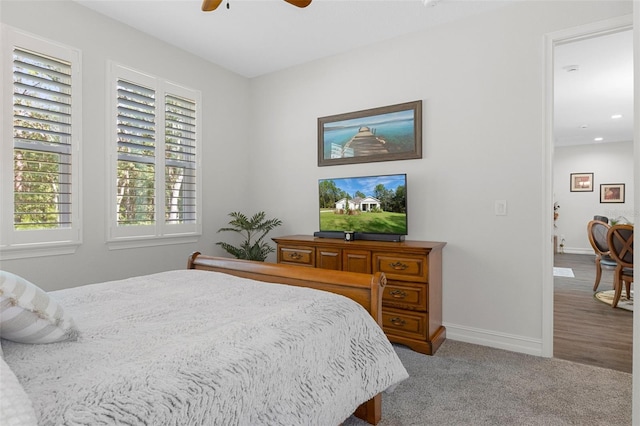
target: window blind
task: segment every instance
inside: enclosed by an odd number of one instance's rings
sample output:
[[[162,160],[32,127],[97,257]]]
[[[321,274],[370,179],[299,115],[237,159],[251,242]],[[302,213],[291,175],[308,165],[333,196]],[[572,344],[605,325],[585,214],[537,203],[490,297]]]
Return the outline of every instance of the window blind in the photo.
[[[71,226],[72,199],[71,170],[72,155],[71,144],[71,63],[24,49],[14,47],[13,54],[13,136],[14,204],[14,230],[63,228]]]
[[[155,223],[155,179],[156,167],[155,163],[156,135],[156,103],[154,90],[119,78],[117,84],[117,150],[118,154],[117,171],[117,219],[118,225],[147,225]]]
[[[109,224],[110,247],[121,248],[143,245],[167,244],[171,242],[191,240],[193,236],[201,232],[201,225],[197,210],[200,199],[198,160],[200,137],[199,129],[201,93],[147,73],[138,71],[116,63],[111,63],[109,68],[112,85],[112,98],[111,111],[116,125],[111,128],[112,148],[118,154],[109,159],[111,188]]]
[[[165,220],[166,224],[192,223],[196,221],[196,106],[195,101],[173,95],[167,94],[165,98]]]

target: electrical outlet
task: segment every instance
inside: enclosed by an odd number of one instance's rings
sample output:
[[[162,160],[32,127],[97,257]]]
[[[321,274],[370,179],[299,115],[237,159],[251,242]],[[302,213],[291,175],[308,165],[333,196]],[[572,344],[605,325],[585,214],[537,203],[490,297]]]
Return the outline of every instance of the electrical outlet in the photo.
[[[495,200],[494,208],[495,214],[496,215],[507,215],[507,201],[505,200]]]

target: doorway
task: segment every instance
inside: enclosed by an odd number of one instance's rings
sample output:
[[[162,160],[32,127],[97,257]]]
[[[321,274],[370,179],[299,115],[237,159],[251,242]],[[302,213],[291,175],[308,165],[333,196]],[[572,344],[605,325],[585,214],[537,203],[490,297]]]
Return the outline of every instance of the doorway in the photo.
[[[589,267],[583,262],[592,253],[586,235],[586,223],[596,214],[603,214],[603,207],[612,219],[625,214],[620,209],[620,205],[613,207],[600,203],[599,194],[600,186],[610,179],[598,166],[607,168],[605,164],[592,163],[591,167],[597,170],[573,169],[578,162],[556,171],[559,159],[564,158],[573,150],[580,155],[586,155],[597,144],[618,142],[624,145],[624,138],[631,151],[630,160],[631,176],[628,180],[631,189],[633,185],[633,90],[631,89],[631,111],[624,114],[631,124],[631,134],[625,137],[604,132],[610,130],[613,111],[597,121],[586,116],[594,113],[595,106],[606,106],[604,101],[597,104],[589,104],[587,95],[604,88],[605,82],[593,85],[580,93],[582,105],[571,107],[566,97],[571,93],[557,84],[569,84],[573,81],[586,78],[587,71],[591,70],[595,64],[580,58],[580,49],[601,45],[605,40],[617,38],[624,34],[630,37],[632,46],[632,18],[629,16],[597,23],[552,34],[547,37],[547,123],[547,175],[549,179],[546,210],[550,212],[555,203],[560,206],[559,213],[566,219],[566,227],[555,223],[550,213],[548,242],[556,235],[558,243],[563,243],[564,261],[580,270],[580,274],[589,274]],[[562,306],[563,299],[555,298],[559,306],[554,306],[554,284],[566,279],[562,278],[554,279],[550,266],[549,276],[543,287],[543,351],[545,356],[554,356],[557,352],[565,356],[564,348],[554,349],[554,337],[558,320],[567,321],[566,317],[556,318],[556,308],[570,309]],[[591,191],[570,193],[570,172],[594,174]],[[607,343],[594,340],[587,350],[593,352],[593,359],[597,361],[599,347]],[[558,247],[548,243],[547,259],[553,266]],[[588,292],[592,290],[593,283],[581,282],[582,289],[587,286],[586,301],[591,302]],[[603,277],[601,286],[606,286],[610,283]],[[594,154],[590,157],[597,160],[603,157]],[[633,207],[629,207],[630,215],[633,220]],[[633,54],[631,50],[629,61],[633,64]],[[612,309],[604,305],[606,314]],[[584,325],[591,321],[586,319],[579,325]],[[588,355],[581,361],[588,363]],[[566,335],[567,340],[576,336]],[[603,55],[594,55],[600,60]],[[586,118],[581,118],[578,109]],[[603,136],[603,141],[594,140]],[[559,57],[560,52],[566,56]]]

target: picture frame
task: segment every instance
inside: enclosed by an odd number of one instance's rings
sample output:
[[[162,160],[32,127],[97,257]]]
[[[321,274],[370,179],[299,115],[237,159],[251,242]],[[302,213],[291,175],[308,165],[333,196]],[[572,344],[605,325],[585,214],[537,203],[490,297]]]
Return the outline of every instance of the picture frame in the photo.
[[[593,181],[594,173],[570,173],[570,192],[594,192]]]
[[[318,140],[318,166],[323,166],[401,160],[422,158],[422,100],[409,102],[364,110],[318,118],[317,122]]]
[[[625,184],[619,183],[612,184],[600,184],[600,203],[625,203]]]

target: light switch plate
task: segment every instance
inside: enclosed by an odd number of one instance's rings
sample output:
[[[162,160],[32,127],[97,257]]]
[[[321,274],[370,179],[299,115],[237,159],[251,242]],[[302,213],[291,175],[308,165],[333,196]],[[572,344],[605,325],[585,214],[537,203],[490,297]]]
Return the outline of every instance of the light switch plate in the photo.
[[[495,200],[494,208],[495,210],[495,215],[500,216],[507,215],[507,201],[505,200]]]

